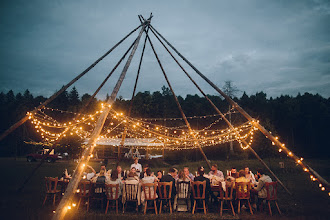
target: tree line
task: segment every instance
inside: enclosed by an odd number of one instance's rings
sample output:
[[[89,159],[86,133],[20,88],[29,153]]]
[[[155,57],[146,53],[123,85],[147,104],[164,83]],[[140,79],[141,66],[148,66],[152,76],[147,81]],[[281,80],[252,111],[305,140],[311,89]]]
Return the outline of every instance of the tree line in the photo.
[[[267,93],[261,92],[249,96],[244,92],[242,97],[232,97],[239,105],[266,128],[271,131],[294,152],[306,158],[327,158],[330,152],[328,140],[330,119],[330,98],[325,98],[317,94],[306,93],[295,96],[284,95],[274,98],[267,98]],[[169,89],[163,85],[160,91],[151,92],[147,91],[137,93],[132,102],[121,97],[117,98],[113,106],[114,109],[127,114],[131,104],[132,106],[131,116],[139,118],[181,118],[181,114]],[[33,96],[27,89],[22,95],[11,90],[6,93],[0,92],[0,132],[3,132],[22,117],[41,103],[47,99],[42,96]],[[36,140],[41,140],[30,123],[26,123],[0,142],[0,156],[22,156],[34,150],[33,146],[26,145],[23,141]],[[77,112],[84,106],[91,96],[86,93],[80,96],[75,86],[68,92],[64,92],[51,103],[48,107],[66,111]],[[177,96],[180,104],[187,117],[218,114],[205,98],[197,95],[186,95],[186,97]],[[234,142],[234,155],[229,155],[229,143],[218,146],[207,147],[204,150],[209,159],[225,159],[229,157],[251,157],[249,153],[239,148],[238,144]],[[271,144],[261,133],[257,132],[254,137],[253,147],[262,157],[271,157],[279,155],[278,151]],[[202,159],[197,149],[178,154],[173,152],[165,153],[170,157],[191,160]],[[202,129],[214,121],[215,117],[202,118],[198,117],[189,120],[193,129]],[[228,113],[230,106],[222,97],[214,95],[207,95],[223,113]],[[83,113],[93,113],[99,109],[101,100],[94,98]],[[155,123],[167,126],[175,126],[184,125],[183,120],[160,120]],[[246,121],[240,114],[234,111],[231,115],[233,125],[239,125]],[[72,115],[58,113],[55,118],[63,121],[69,120]],[[218,129],[228,127],[224,122],[220,122],[211,128]],[[75,146],[71,151],[79,149]]]

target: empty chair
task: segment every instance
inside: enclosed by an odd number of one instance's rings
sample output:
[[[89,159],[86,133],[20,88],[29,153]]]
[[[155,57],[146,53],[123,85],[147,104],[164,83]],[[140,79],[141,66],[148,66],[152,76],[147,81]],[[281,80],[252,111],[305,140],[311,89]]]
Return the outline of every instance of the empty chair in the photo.
[[[171,214],[172,212],[172,205],[171,201],[172,187],[173,182],[159,182],[158,185],[158,194],[160,201],[160,206],[159,213],[161,214],[162,209],[163,201],[167,204],[169,204],[170,212]]]
[[[87,200],[87,212],[89,209],[89,199],[90,195],[91,185],[90,181],[83,181],[79,182],[77,191],[77,195],[79,198],[79,200],[77,208],[79,209],[79,207],[82,199],[83,200]]]
[[[192,189],[194,202],[193,207],[192,213],[194,214],[196,208],[197,209],[202,209],[204,210],[204,214],[206,214],[205,194],[206,188],[206,181],[200,182],[202,181],[196,181],[192,183]],[[201,201],[203,205],[203,207],[196,207],[196,203],[197,201]]]
[[[223,210],[231,210],[234,217],[235,215],[235,213],[234,208],[232,203],[233,197],[233,184],[226,182],[226,190],[225,192],[220,184],[219,189],[219,197],[216,197],[219,199],[220,203],[220,216],[222,216]],[[224,201],[226,201],[228,205],[228,208],[230,204],[230,208],[226,209],[223,209],[223,205]]]
[[[58,179],[58,177],[54,178],[50,177],[45,177],[46,189],[46,193],[45,198],[43,204],[44,205],[47,199],[48,195],[53,196],[53,204],[55,207],[56,197],[57,196],[61,196],[61,190],[57,189]]]
[[[277,182],[269,182],[265,183],[266,191],[267,191],[267,195],[266,199],[265,199],[268,204],[269,212],[270,215],[272,215],[271,204],[270,206],[270,201],[274,201],[275,204],[280,215],[281,215],[281,212],[277,203]]]
[[[157,183],[144,183],[146,184],[142,184],[143,193],[145,202],[144,213],[145,215],[148,208],[149,209],[154,209],[156,214],[158,214],[157,211],[157,207],[156,202],[157,196],[156,192],[157,188]],[[153,201],[154,207],[148,207],[148,203],[149,201]]]
[[[236,198],[238,201],[238,213],[240,213],[240,204],[241,200],[246,200],[248,204],[250,211],[250,212],[253,216],[253,213],[251,205],[249,199],[250,201],[250,194],[251,186],[249,182],[237,182],[236,185]]]
[[[110,201],[114,201],[115,203],[115,205],[111,206],[110,204],[110,208],[113,207],[117,208],[116,209],[116,213],[118,214],[118,207],[119,193],[120,187],[119,189],[119,184],[106,184],[105,187],[106,191],[107,203],[105,214],[107,214],[107,213],[109,206]]]

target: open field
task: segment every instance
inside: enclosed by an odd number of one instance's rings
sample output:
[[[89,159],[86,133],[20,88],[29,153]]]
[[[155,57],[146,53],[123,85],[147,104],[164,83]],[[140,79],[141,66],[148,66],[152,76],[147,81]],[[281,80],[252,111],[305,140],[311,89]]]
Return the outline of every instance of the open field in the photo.
[[[36,173],[20,194],[16,191],[21,185],[25,178],[33,169],[38,163],[27,163],[24,157],[16,160],[13,158],[0,158],[0,164],[2,171],[2,180],[0,183],[1,190],[0,203],[0,219],[49,219],[52,215],[53,209],[51,205],[42,206],[45,188],[44,181],[44,176],[60,176],[66,167],[70,173],[75,169],[76,163],[67,161],[61,161],[51,164],[45,163]],[[283,213],[282,219],[327,219],[330,215],[330,198],[326,193],[321,191],[316,183],[311,182],[309,176],[305,173],[290,160],[285,160],[285,169],[280,169],[278,163],[283,159],[266,159],[265,161],[273,170],[293,194],[293,196],[288,195],[279,185],[279,205]],[[136,214],[133,212],[115,215],[112,211],[105,216],[104,210],[91,210],[88,214],[82,208],[78,212],[72,211],[71,215],[72,219],[109,219],[110,217],[116,219],[151,219],[155,218],[155,214],[148,214],[145,216],[140,213]],[[238,170],[248,165],[253,172],[262,165],[256,160],[236,160],[232,161],[211,161],[218,163],[220,170],[225,171],[234,165]],[[179,219],[198,219],[202,218],[211,219],[216,219],[220,217],[216,211],[216,207],[208,214],[205,216],[199,213],[195,215],[188,213],[163,214],[159,216],[162,220],[164,218]],[[324,160],[307,160],[308,164],[327,180],[330,180],[330,161]],[[193,174],[199,165],[207,167],[204,161],[178,164],[171,164],[180,169],[188,165]],[[270,218],[266,213],[258,213],[253,216],[244,212],[238,217],[241,219],[259,219]],[[165,166],[159,161],[150,163],[152,171],[163,170],[168,170],[169,165]],[[100,163],[96,162],[89,163],[98,170]],[[130,163],[122,162],[123,169],[128,169]],[[280,218],[274,208],[274,219]],[[109,162],[107,169],[113,168],[114,165]],[[232,218],[232,215],[224,214],[225,218]]]

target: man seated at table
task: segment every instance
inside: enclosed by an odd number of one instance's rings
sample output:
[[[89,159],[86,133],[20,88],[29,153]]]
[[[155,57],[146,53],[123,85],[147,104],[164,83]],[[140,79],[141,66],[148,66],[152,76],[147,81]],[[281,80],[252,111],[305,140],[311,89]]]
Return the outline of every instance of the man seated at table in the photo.
[[[126,184],[137,184],[139,183],[139,179],[136,173],[135,173],[131,171],[132,172],[129,172],[125,181]]]
[[[134,162],[135,163],[131,164],[131,170],[134,166],[135,167],[137,175],[140,177],[140,173],[142,172],[142,165],[138,163],[138,158],[136,157],[134,158]]]
[[[117,165],[116,170],[118,174],[118,178],[122,179],[120,180],[125,180],[126,177],[125,176],[124,171],[123,171],[121,166],[119,165]]]
[[[238,174],[236,169],[237,168],[233,167],[232,168],[227,175],[226,180],[230,182],[235,182],[235,179],[238,178]]]
[[[146,170],[150,167],[149,166],[148,164],[145,164],[143,168],[143,171],[140,175],[140,179],[142,179],[147,176]]]
[[[256,209],[256,205],[255,201],[257,195],[258,201],[258,205],[261,200],[266,198],[267,196],[267,191],[265,185],[265,183],[270,182],[272,182],[272,180],[269,176],[264,173],[263,168],[262,170],[261,168],[257,170],[257,176],[259,177],[258,179],[257,186],[252,188],[251,191],[251,195],[254,209],[255,207]]]
[[[184,167],[183,171],[186,178],[191,182],[195,181],[194,180],[194,175],[193,174],[189,172],[189,168],[188,167]]]
[[[209,175],[212,175],[220,177],[220,181],[224,181],[224,176],[222,171],[218,170],[218,168],[217,164],[213,164],[211,168],[211,172],[210,170]]]
[[[204,182],[202,181],[206,181],[205,198],[206,204],[208,204],[209,197],[212,193],[211,190],[210,179],[209,179],[205,177],[204,176],[204,169],[203,167],[199,167],[197,172],[198,174],[198,176],[194,178],[194,182],[199,181]],[[192,190],[196,190],[195,192],[197,191],[197,190],[198,189],[194,189]]]
[[[173,168],[170,168],[168,174],[164,175],[163,176],[160,181],[161,182],[172,182],[172,193],[171,197],[173,201],[174,200],[176,192],[175,179],[177,177],[177,173],[178,173],[177,169]]]

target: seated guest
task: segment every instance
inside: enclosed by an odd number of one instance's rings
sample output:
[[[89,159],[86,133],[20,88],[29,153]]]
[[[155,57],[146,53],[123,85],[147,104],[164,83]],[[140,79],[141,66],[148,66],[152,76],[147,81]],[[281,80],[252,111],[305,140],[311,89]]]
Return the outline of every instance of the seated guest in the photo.
[[[117,165],[116,169],[118,174],[118,178],[122,180],[126,179],[125,178],[124,171],[123,171],[121,166],[119,165]]]
[[[176,209],[178,211],[188,211],[187,208],[191,206],[191,200],[189,199],[187,199],[187,201],[178,200],[177,198],[190,198],[190,189],[189,191],[190,185],[184,184],[186,185],[181,185],[181,187],[179,187],[179,183],[182,182],[192,182],[192,180],[186,174],[183,170],[180,170],[178,174],[178,178],[176,181],[176,188],[177,190],[174,205],[175,206],[177,206],[173,208]],[[187,202],[188,204],[185,203]],[[189,170],[188,171],[189,173]]]
[[[186,178],[191,182],[195,181],[194,180],[194,175],[193,174],[189,172],[189,168],[188,167],[184,167],[183,171]],[[179,177],[180,179],[180,176]]]
[[[106,184],[119,185],[119,189],[118,194],[119,198],[121,196],[122,188],[123,187],[122,180],[118,177],[118,173],[117,170],[113,170],[111,173],[111,175],[110,179],[107,179]],[[116,188],[112,189],[114,190],[112,195],[113,195],[114,198],[116,194]],[[108,193],[110,193],[109,191]]]
[[[96,174],[96,171],[93,169],[94,168],[88,165],[86,165],[87,169],[88,173],[87,171],[86,178],[87,180],[91,180]]]
[[[157,179],[152,173],[150,168],[147,168],[146,171],[146,176],[143,178],[142,178],[141,182],[144,183],[153,183],[157,181]]]
[[[250,182],[251,183],[254,185],[256,181],[253,173],[250,171],[248,166],[245,166],[244,170],[245,172],[245,176]]]
[[[158,180],[159,182],[161,178],[162,178],[163,174],[161,170],[160,170],[158,171],[157,172],[157,176],[156,176]]]
[[[126,184],[137,184],[139,183],[139,179],[136,173],[132,172],[129,172],[125,181]]]
[[[138,158],[136,157],[134,158],[134,162],[135,163],[131,164],[131,169],[134,167],[136,170],[136,172],[140,178],[140,174],[142,171],[142,165],[138,163]]]
[[[244,170],[240,170],[238,176],[238,178],[236,178],[235,182],[250,182],[249,179],[248,180],[245,176],[245,171]]]
[[[211,168],[211,172],[210,170],[209,175],[212,175],[220,177],[220,181],[224,181],[224,176],[222,171],[218,170],[218,168],[217,164],[213,164]]]
[[[235,182],[235,179],[238,178],[238,174],[236,169],[237,168],[233,167],[232,168],[227,175],[226,180],[230,182]]]
[[[258,169],[257,172],[258,180],[257,187],[253,187],[253,189],[251,189],[251,197],[258,195],[257,196],[257,197],[263,199],[267,197],[267,191],[265,185],[265,183],[270,182],[272,182],[272,180],[269,176],[264,173],[263,169]],[[254,204],[254,208],[256,207],[255,202],[255,198],[251,200]],[[258,201],[259,203],[259,198]]]
[[[149,167],[149,165],[147,164],[143,167],[143,171],[140,176],[141,179],[147,176],[146,171]]]
[[[194,178],[194,182],[199,181],[204,182],[202,181],[206,181],[206,186],[205,193],[206,203],[208,202],[209,194],[210,196],[212,192],[211,191],[210,180],[208,178],[204,177],[204,169],[203,167],[199,167],[197,172],[198,174],[198,176]],[[196,190],[195,188],[194,190]]]
[[[170,168],[168,174],[163,176],[162,177],[160,181],[161,182],[172,182],[172,197],[170,198],[174,199],[176,192],[175,179],[177,175],[177,169],[173,168]]]
[[[108,182],[108,177],[105,176],[105,170],[103,169],[101,169],[99,174],[91,179],[91,182],[98,183],[106,183],[107,180]]]

